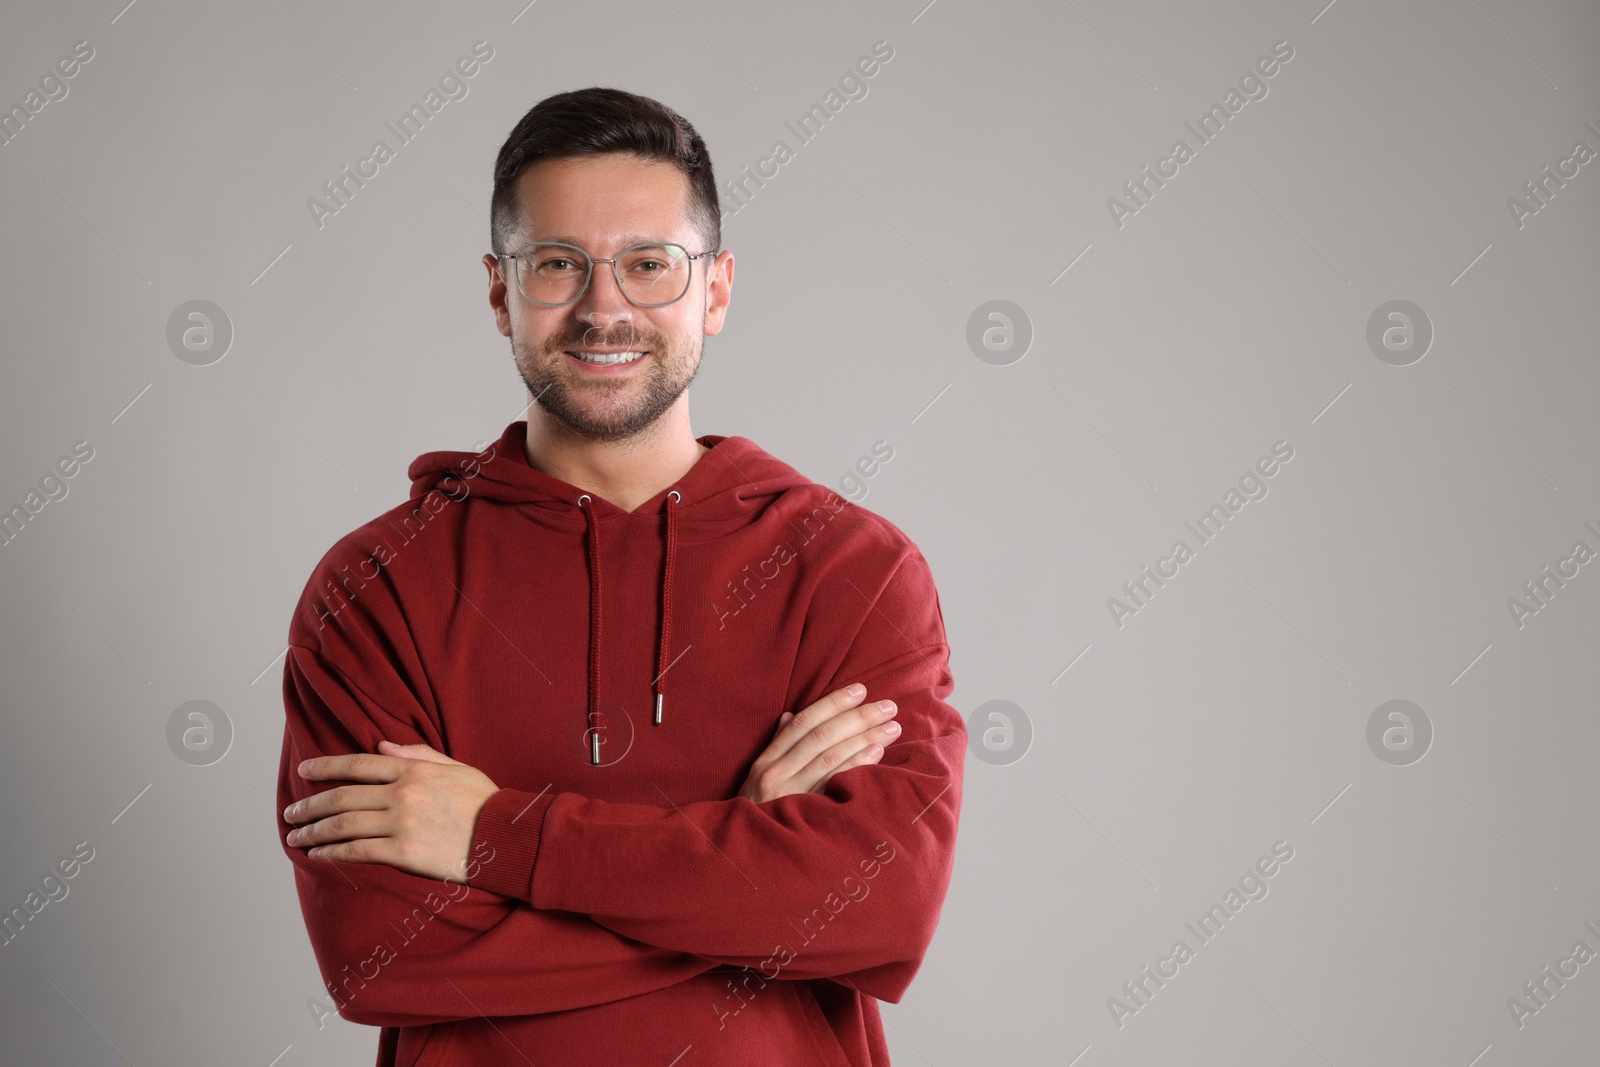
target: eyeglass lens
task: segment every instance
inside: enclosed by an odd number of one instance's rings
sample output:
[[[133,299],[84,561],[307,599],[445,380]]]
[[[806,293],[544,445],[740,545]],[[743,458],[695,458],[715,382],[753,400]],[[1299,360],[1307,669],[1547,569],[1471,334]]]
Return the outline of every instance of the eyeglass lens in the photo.
[[[625,296],[636,303],[647,305],[671,303],[682,297],[689,285],[691,261],[685,248],[677,244],[663,243],[633,246],[620,253],[614,266],[615,275]],[[516,259],[519,286],[527,299],[547,304],[565,304],[577,299],[589,278],[592,265],[587,254],[577,247],[553,242],[537,242],[522,248]]]

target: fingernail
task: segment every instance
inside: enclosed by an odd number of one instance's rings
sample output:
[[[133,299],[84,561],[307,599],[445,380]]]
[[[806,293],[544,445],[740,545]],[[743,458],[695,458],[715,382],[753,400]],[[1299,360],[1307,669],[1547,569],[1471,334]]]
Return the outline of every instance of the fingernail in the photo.
[[[885,733],[891,735],[897,735],[900,731],[900,724],[893,722],[889,722],[884,727]]]
[[[858,698],[864,695],[866,690],[865,686],[860,683],[855,683],[846,688],[847,695],[853,698]]]
[[[892,715],[897,711],[897,705],[892,701],[888,700],[878,701],[878,707],[883,714]]]

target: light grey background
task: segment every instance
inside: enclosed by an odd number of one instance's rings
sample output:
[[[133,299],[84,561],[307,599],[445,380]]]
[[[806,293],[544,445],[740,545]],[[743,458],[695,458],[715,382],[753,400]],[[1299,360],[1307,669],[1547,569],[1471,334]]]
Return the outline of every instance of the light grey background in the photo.
[[[273,820],[283,650],[290,611],[313,564],[340,535],[403,499],[413,456],[493,438],[520,413],[521,389],[486,302],[487,211],[494,154],[522,112],[547,94],[598,82],[657,96],[698,125],[725,180],[785,139],[796,154],[724,227],[738,267],[727,331],[709,341],[691,408],[698,433],[741,434],[832,486],[881,439],[895,450],[860,499],[919,543],[939,584],[960,710],[1009,699],[1033,730],[1025,759],[969,758],[955,879],[925,967],[902,1004],[883,1006],[894,1063],[1484,1065],[1571,1063],[1600,1046],[1600,962],[1591,962],[1519,1029],[1506,1001],[1600,926],[1595,695],[1600,563],[1590,563],[1520,628],[1506,602],[1600,526],[1595,420],[1600,161],[1589,163],[1520,228],[1506,201],[1581,141],[1600,151],[1594,4],[1468,0],[1302,2],[714,5],[698,0],[604,4],[218,4],[116,0],[8,9],[0,39],[0,104],[9,109],[80,39],[95,56],[0,154],[5,342],[0,503],[9,509],[80,439],[95,456],[0,554],[4,644],[0,907],[9,909],[82,839],[95,857],[0,955],[5,1063],[324,1065],[370,1062],[377,1031],[335,1019],[320,1030],[306,1002],[323,994]],[[318,228],[306,204],[479,39],[495,57],[344,209]],[[1281,39],[1295,57],[1120,229],[1106,205]],[[1278,840],[1295,857],[1135,1015],[1116,1025],[1107,1001],[1159,957]],[[1295,456],[1121,628],[1106,605],[1279,440]],[[227,356],[205,368],[179,361],[165,340],[169,315],[196,298],[221,306],[236,332]],[[1415,701],[1435,731],[1425,759],[1394,767],[1367,746],[1368,717],[1389,699]],[[1395,298],[1420,305],[1435,331],[1424,359],[1393,367],[1367,346],[1367,318]],[[191,767],[168,750],[167,720],[188,700],[214,701],[234,730],[223,760]],[[1022,307],[1035,334],[1024,359],[997,367],[968,349],[968,316],[997,298]],[[785,130],[881,39],[895,55],[808,145]]]

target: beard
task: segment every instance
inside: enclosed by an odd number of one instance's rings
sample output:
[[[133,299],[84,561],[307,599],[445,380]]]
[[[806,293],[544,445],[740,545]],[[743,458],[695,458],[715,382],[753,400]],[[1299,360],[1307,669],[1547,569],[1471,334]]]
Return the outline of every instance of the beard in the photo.
[[[626,321],[610,333],[596,326],[575,335],[570,330],[549,337],[536,351],[512,330],[511,349],[520,377],[533,398],[554,421],[576,435],[596,441],[613,442],[631,439],[654,424],[684,393],[697,374],[704,345],[704,335],[677,343],[657,331],[641,332]],[[565,366],[566,352],[587,346],[648,352],[639,359],[649,364],[624,379],[574,380],[574,372]]]

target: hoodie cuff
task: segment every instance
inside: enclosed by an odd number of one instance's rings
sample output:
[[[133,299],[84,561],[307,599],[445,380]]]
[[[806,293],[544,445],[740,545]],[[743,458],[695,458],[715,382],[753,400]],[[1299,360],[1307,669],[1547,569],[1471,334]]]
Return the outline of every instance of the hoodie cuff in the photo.
[[[468,885],[532,904],[532,877],[546,812],[558,794],[548,790],[538,794],[503,787],[490,797],[480,812],[474,836],[472,855],[477,873],[469,873]]]

